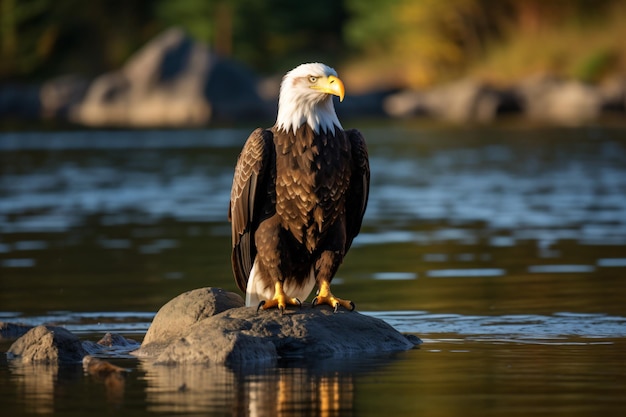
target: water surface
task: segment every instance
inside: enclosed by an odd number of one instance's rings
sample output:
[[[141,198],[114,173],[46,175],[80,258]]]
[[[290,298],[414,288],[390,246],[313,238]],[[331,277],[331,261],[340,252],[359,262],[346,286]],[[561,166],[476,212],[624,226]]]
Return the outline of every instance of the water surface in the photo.
[[[78,367],[24,366],[0,356],[0,402],[9,414],[107,415],[112,412],[139,415],[442,415],[622,415],[626,408],[626,316],[624,281],[626,277],[626,131],[606,128],[546,129],[428,129],[403,126],[364,128],[370,149],[372,176],[371,198],[362,231],[334,282],[335,294],[354,300],[359,311],[385,319],[400,331],[419,335],[425,342],[416,350],[382,357],[316,362],[286,362],[271,368],[241,369],[218,366],[194,367],[158,367],[116,351],[104,356],[132,371],[123,384],[93,379]],[[62,325],[86,340],[96,340],[109,330],[140,341],[157,309],[174,296],[193,288],[212,285],[236,291],[229,264],[230,232],[226,217],[233,166],[250,128],[184,131],[101,131],[2,133],[0,137],[0,321]],[[11,343],[0,342],[3,352]]]

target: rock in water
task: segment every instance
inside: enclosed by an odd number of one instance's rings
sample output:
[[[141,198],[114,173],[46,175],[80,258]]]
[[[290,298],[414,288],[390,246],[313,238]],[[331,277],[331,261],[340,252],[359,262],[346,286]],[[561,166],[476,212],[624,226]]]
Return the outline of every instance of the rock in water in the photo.
[[[62,327],[54,327],[38,326],[33,328],[11,345],[8,352],[9,357],[18,358],[24,363],[79,363],[86,354],[78,337]]]
[[[131,339],[127,339],[122,336],[118,334],[108,332],[96,343],[99,345],[109,347],[118,347],[122,348],[136,346],[139,344],[136,341]]]
[[[244,299],[237,294],[217,288],[201,288],[186,292],[176,297],[164,305],[156,314],[144,338],[142,346],[154,343],[163,344],[184,336],[188,333],[190,326],[197,322],[232,308],[244,306]]]
[[[215,315],[206,314],[211,308],[201,315],[196,315],[196,323],[189,323],[195,313],[189,313],[183,327],[179,314],[186,311],[197,312],[201,294],[209,294],[216,305],[237,295],[221,290],[206,288],[185,293],[166,304],[158,313],[140,349],[134,353],[138,356],[154,359],[158,363],[168,364],[189,363],[217,363],[221,364],[252,363],[272,364],[281,358],[295,358],[318,359],[334,357],[346,357],[364,354],[378,354],[411,349],[420,341],[403,335],[382,320],[355,312],[340,311],[336,313],[324,306],[313,308],[309,305],[297,310],[290,310],[281,315],[278,310],[258,311],[252,307],[228,308]],[[151,330],[157,324],[158,330]]]

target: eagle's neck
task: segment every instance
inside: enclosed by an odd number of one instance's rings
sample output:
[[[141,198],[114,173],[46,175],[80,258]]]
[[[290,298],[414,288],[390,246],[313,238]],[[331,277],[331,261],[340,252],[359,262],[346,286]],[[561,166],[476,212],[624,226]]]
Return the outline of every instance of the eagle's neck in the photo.
[[[290,91],[285,91],[281,89],[276,127],[280,130],[287,132],[291,131],[295,134],[299,127],[306,123],[315,133],[328,132],[334,132],[335,127],[342,129],[341,125],[335,111],[333,101],[331,95],[323,95],[320,101],[320,93],[311,91],[310,97],[303,97]]]

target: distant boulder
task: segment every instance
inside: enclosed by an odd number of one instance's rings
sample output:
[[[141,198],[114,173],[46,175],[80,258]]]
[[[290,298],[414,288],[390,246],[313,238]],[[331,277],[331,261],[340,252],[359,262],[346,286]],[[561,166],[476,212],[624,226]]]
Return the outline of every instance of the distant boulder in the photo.
[[[212,53],[207,46],[193,40],[180,29],[174,28],[159,35],[131,57],[120,70],[105,74],[95,79],[88,88],[83,100],[72,109],[69,119],[82,124],[97,126],[126,126],[143,127],[166,126],[200,126],[215,120],[236,120],[240,118],[262,118],[268,115],[268,107],[256,91],[256,78],[242,66],[233,61],[221,58]]]
[[[514,93],[506,89],[499,89],[473,79],[466,79],[424,91],[407,90],[393,95],[385,100],[384,107],[387,113],[393,117],[429,116],[439,119],[454,122],[478,122],[482,123],[494,121],[500,114],[519,112],[521,108],[518,98]]]
[[[616,76],[608,79],[599,86],[599,90],[602,101],[602,108],[604,112],[620,114],[623,116],[626,111],[626,76]]]
[[[319,359],[333,357],[346,357],[367,354],[376,354],[411,349],[420,340],[402,335],[382,320],[354,312],[342,311],[334,314],[331,308],[305,306],[301,309],[289,310],[281,315],[278,310],[258,311],[253,307],[233,307],[212,315],[200,314],[194,323],[182,326],[178,312],[189,302],[190,310],[198,312],[196,305],[202,300],[197,296],[205,293],[208,305],[215,303],[227,305],[232,302],[233,294],[222,290],[202,289],[179,295],[159,311],[159,321],[155,320],[144,340],[142,347],[133,353],[140,357],[151,359],[158,363],[168,364],[189,363],[216,363],[223,364],[246,363],[274,363],[280,358],[296,358]],[[152,335],[158,332],[151,330],[156,324],[160,329],[158,333],[164,335],[163,340]],[[167,311],[174,313],[170,322]],[[171,303],[176,303],[177,308],[167,307]]]
[[[78,75],[65,75],[46,81],[41,87],[40,91],[41,117],[48,119],[67,119],[70,109],[77,105],[84,99],[89,83],[87,79]]]
[[[383,107],[386,114],[393,118],[409,118],[417,116],[426,116],[428,112],[428,108],[426,100],[426,93],[422,91],[412,90],[403,90],[387,97],[383,103]]]
[[[578,81],[571,81],[549,76],[536,76],[526,79],[517,85],[516,90],[522,99],[525,115],[534,120],[564,124],[578,124],[598,118],[602,110],[602,96],[597,88]]]

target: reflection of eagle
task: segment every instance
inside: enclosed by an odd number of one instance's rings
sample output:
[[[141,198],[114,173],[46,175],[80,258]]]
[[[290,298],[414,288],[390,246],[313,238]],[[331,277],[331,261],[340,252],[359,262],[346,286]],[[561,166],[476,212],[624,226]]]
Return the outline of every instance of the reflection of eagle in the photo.
[[[360,229],[368,198],[370,173],[366,146],[363,136],[356,130],[343,131],[334,109],[332,94],[343,100],[344,86],[333,69],[320,63],[300,65],[285,75],[281,84],[277,122],[271,129],[256,129],[247,140],[237,162],[232,188],[229,215],[232,226],[232,262],[235,279],[240,289],[246,292],[246,304],[266,308],[277,307],[282,311],[288,305],[300,305],[317,283],[318,293],[312,304],[328,304],[337,309],[339,304],[352,311],[355,303],[334,297],[330,290],[330,282]]]

